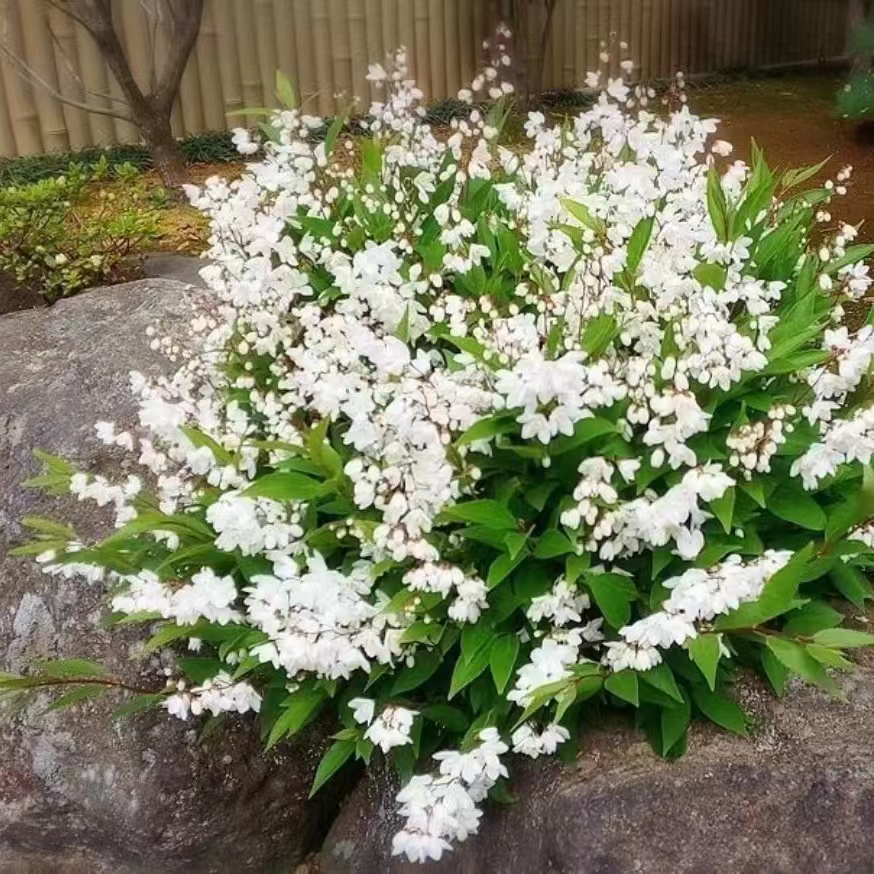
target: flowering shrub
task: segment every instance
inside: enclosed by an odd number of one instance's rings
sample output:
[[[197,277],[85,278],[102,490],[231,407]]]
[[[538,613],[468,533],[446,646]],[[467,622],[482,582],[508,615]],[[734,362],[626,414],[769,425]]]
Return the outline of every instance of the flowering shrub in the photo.
[[[129,164],[114,168],[114,176],[124,184],[113,190],[100,184],[108,180],[109,167],[105,159],[92,168],[71,164],[66,174],[19,186],[0,187],[0,270],[10,272],[19,282],[33,284],[49,303],[103,281],[111,281],[124,271],[126,265],[157,233],[157,214],[144,183],[137,179],[138,171]]]
[[[405,822],[393,849],[415,861],[436,857],[477,830],[482,800],[505,791],[509,751],[533,757],[568,749],[598,702],[632,711],[660,755],[679,756],[693,715],[743,733],[746,715],[730,694],[738,665],[757,665],[780,693],[791,674],[835,690],[831,669],[850,667],[843,649],[874,642],[872,635],[845,628],[828,599],[840,595],[860,608],[872,593],[864,573],[874,555],[871,476],[874,430],[870,372],[874,331],[840,328],[842,303],[860,298],[871,284],[853,226],[830,230],[826,204],[842,187],[799,190],[817,168],[776,174],[758,153],[719,172],[709,142],[717,124],[680,108],[664,117],[647,109],[650,93],[613,79],[593,107],[560,125],[531,113],[524,150],[499,145],[508,105],[499,81],[500,55],[461,99],[492,98],[441,139],[422,120],[421,93],[406,79],[402,52],[393,71],[369,70],[387,94],[372,110],[355,155],[337,123],[322,140],[311,135],[322,123],[293,109],[275,114],[264,154],[237,183],[212,180],[191,199],[212,218],[211,265],[203,271],[216,303],[193,320],[201,351],[184,353],[172,379],[132,381],[141,401],[137,434],[99,423],[102,440],[135,453],[150,475],[113,484],[48,456],[40,485],[115,507],[119,530],[100,544],[81,544],[67,528],[37,518],[34,551],[48,572],[108,582],[116,618],[157,625],[149,649],[188,641],[165,688],[127,704],[162,706],[175,716],[257,711],[269,745],[293,734],[325,712],[341,725],[316,774],[314,791],[348,760],[387,755],[407,782],[398,799]],[[5,681],[10,689],[72,682],[113,685],[95,666],[63,661]]]

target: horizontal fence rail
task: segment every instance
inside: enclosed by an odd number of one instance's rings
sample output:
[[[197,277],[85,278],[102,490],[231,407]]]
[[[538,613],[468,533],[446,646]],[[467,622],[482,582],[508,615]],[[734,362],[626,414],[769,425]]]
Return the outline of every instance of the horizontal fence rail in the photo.
[[[274,105],[275,70],[282,70],[295,84],[310,112],[327,115],[354,95],[366,103],[375,96],[366,76],[368,62],[381,61],[399,45],[407,46],[412,72],[430,101],[452,96],[475,75],[487,30],[487,3],[482,0],[206,0],[200,35],[185,72],[173,117],[173,130],[178,136],[253,122],[238,110]],[[587,71],[599,67],[599,54],[612,46],[612,64],[618,64],[620,42],[629,46],[621,53],[634,59],[640,78],[664,78],[679,70],[691,74],[834,60],[845,55],[850,0],[558,0],[543,62],[544,88],[579,88]],[[0,0],[0,36],[40,81],[69,100],[109,107],[121,99],[120,89],[86,31],[45,0]],[[137,133],[130,123],[67,105],[21,75],[21,68],[4,56],[0,62],[0,156],[9,156],[138,141]],[[115,19],[137,80],[146,85],[162,45],[143,0],[114,0]],[[519,48],[530,64],[535,62],[541,45],[535,20],[528,43]]]

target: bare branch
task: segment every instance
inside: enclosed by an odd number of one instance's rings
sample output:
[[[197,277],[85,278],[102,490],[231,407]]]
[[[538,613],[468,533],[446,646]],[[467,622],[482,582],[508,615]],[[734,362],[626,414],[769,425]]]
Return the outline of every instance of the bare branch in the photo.
[[[63,45],[49,24],[49,32],[53,42],[63,62],[64,70],[70,78],[74,80],[82,91],[94,97],[120,104],[126,107],[126,103],[123,99],[115,97],[109,93],[95,91],[87,87],[72,62]]]
[[[129,113],[77,100],[66,96],[44,79],[12,50],[5,41],[0,40],[0,52],[15,68],[17,73],[27,82],[43,90],[56,100],[64,104],[95,114],[107,116],[129,122],[134,122],[133,116]]]
[[[203,10],[203,0],[165,0],[165,6],[172,20],[173,38],[170,43],[168,52],[158,76],[158,86],[149,98],[154,106],[162,111],[170,111],[179,89],[181,79],[200,30]]]

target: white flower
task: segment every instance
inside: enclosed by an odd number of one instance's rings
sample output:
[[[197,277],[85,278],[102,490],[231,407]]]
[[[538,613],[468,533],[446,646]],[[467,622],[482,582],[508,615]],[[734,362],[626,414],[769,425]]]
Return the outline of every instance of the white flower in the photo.
[[[389,706],[370,724],[364,736],[385,753],[394,747],[410,744],[414,741],[410,734],[417,712],[400,707]]]
[[[353,719],[360,724],[368,725],[373,721],[375,710],[375,700],[359,697],[349,700],[349,706],[353,712]]]

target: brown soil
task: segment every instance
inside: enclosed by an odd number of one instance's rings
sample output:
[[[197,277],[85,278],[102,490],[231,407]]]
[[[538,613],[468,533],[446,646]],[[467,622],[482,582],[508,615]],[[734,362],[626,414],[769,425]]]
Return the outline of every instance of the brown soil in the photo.
[[[784,169],[808,166],[831,157],[817,180],[832,178],[845,164],[853,165],[853,174],[847,197],[835,197],[829,209],[834,221],[841,220],[856,224],[863,221],[866,226],[860,231],[860,239],[874,239],[874,130],[871,126],[838,118],[834,109],[834,96],[842,83],[838,77],[810,75],[745,81],[691,92],[690,105],[695,112],[716,117],[722,121],[718,135],[736,146],[732,157],[749,159],[751,138],[763,149],[769,164]]]
[[[35,288],[19,285],[14,276],[6,272],[0,272],[0,315],[45,306],[45,301]]]

